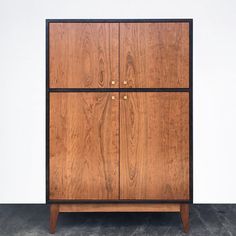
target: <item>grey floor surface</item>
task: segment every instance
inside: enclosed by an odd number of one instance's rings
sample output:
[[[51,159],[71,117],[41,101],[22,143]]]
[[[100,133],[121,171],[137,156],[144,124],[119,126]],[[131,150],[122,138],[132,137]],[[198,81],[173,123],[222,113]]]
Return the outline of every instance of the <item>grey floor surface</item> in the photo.
[[[186,235],[182,231],[182,226],[179,214],[177,213],[61,213],[58,220],[57,231],[55,236],[60,235],[60,236],[101,235],[111,236],[116,235],[126,235],[130,236],[139,235],[171,235],[175,236]],[[0,236],[9,236],[13,235],[18,236],[24,236],[51,235],[48,233],[49,213],[49,208],[45,205],[0,205]],[[190,231],[187,235],[202,236],[208,236],[212,235],[216,236],[220,235],[225,236],[229,235],[233,236],[236,235],[236,205],[192,205],[190,213]]]

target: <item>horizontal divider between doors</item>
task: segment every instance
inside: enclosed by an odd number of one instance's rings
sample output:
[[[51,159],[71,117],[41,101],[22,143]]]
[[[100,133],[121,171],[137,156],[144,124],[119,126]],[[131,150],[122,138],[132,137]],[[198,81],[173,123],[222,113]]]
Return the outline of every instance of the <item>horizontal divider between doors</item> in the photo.
[[[49,87],[48,92],[191,92],[191,88],[50,88]]]

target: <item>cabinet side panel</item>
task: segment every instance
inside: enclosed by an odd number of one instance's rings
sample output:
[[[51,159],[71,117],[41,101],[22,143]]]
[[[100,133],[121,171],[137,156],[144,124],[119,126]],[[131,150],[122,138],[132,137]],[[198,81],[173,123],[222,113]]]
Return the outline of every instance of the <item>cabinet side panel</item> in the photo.
[[[49,31],[50,79],[50,88],[114,88],[119,87],[119,80],[118,76],[119,72],[118,61],[118,45],[119,47],[118,27],[118,23],[49,23]],[[112,83],[113,80],[116,83]]]
[[[49,171],[50,183],[49,200],[69,200],[90,199],[95,200],[118,199],[119,195],[119,106],[118,93],[50,93],[50,150]],[[112,96],[116,97],[113,101]]]
[[[147,92],[141,93],[121,93],[120,110],[120,182],[120,193],[121,199],[136,199],[159,200],[189,200],[189,105],[189,93],[183,93],[173,92],[167,93],[165,92],[161,93]],[[127,94],[127,100],[121,99]]]

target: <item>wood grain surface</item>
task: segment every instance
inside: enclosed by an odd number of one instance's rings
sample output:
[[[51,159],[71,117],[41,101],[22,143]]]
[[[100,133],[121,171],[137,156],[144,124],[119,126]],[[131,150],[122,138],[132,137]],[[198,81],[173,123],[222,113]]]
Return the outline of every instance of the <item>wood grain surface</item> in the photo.
[[[127,199],[185,200],[189,200],[189,94],[174,92],[168,93],[164,92],[160,93],[148,92],[141,93],[139,92],[123,93],[120,94],[120,199]],[[126,101],[123,96],[127,96]]]
[[[185,233],[188,233],[189,229],[189,204],[181,204],[180,209],[180,213],[183,226],[183,229]]]
[[[164,204],[144,203],[93,203],[82,203],[80,204],[60,204],[59,209],[60,212],[180,212],[180,204]]]
[[[49,28],[49,35],[50,79],[50,88],[108,88],[110,87],[115,88],[119,87],[118,75],[119,73],[118,61],[119,49],[119,35],[118,37],[119,28],[117,23],[50,23]],[[115,84],[111,83],[115,80]]]
[[[50,93],[50,100],[50,173],[50,182],[49,186],[50,188],[49,199],[53,200],[62,199],[72,200],[81,199],[95,199],[99,200],[114,199],[118,199],[119,195],[119,93],[102,93],[96,92],[94,93]],[[114,101],[111,96],[114,96]]]
[[[120,23],[120,87],[149,88],[185,88],[189,87],[189,23]],[[127,84],[123,84],[126,80]]]
[[[51,204],[50,207],[50,220],[49,229],[51,234],[54,234],[56,231],[57,222],[59,213],[59,204]]]

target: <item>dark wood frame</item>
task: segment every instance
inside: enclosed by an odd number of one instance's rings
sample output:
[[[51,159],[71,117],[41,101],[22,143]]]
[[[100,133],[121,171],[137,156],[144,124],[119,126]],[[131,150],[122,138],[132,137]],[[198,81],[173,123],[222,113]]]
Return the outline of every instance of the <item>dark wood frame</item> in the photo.
[[[46,203],[62,204],[65,203],[121,203],[189,203],[193,203],[193,20],[191,19],[46,19]],[[152,91],[161,92],[188,92],[190,96],[189,97],[189,153],[189,176],[190,180],[189,193],[190,199],[188,200],[145,200],[110,200],[112,201],[106,200],[50,200],[49,197],[49,142],[49,125],[50,119],[49,115],[50,103],[50,93],[53,92],[154,92]],[[148,23],[151,22],[157,22],[161,23],[174,22],[184,22],[189,23],[189,88],[157,88],[159,89],[151,88],[109,88],[105,89],[97,88],[92,89],[58,88],[50,88],[49,85],[49,26],[50,23]]]

